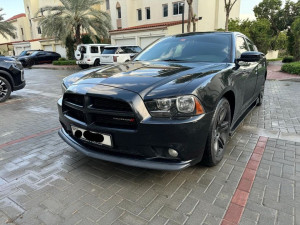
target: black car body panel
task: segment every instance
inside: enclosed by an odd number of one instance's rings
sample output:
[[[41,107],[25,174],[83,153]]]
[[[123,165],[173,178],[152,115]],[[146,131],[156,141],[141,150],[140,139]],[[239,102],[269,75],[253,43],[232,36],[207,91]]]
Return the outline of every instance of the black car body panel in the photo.
[[[200,162],[203,156],[216,105],[222,97],[229,98],[232,116],[232,130],[236,125],[240,117],[257,98],[266,78],[266,60],[264,56],[257,62],[236,62],[236,52],[235,45],[237,36],[245,38],[241,33],[208,33],[214,35],[230,35],[231,40],[227,62],[196,62],[174,61],[132,61],[127,63],[88,70],[74,74],[64,80],[63,86],[66,91],[63,98],[58,101],[59,117],[63,127],[59,134],[71,146],[89,156],[101,159],[140,167],[173,170],[182,169]],[[154,99],[171,98],[185,95],[195,96],[201,103],[204,109],[204,114],[195,116],[164,118],[154,118],[149,112],[146,103]],[[87,130],[112,135],[113,147],[107,147],[76,138],[72,132],[71,125]],[[177,35],[184,41],[187,36],[203,35],[203,33],[192,33],[194,34]],[[178,157],[170,156],[168,149],[175,149],[178,153]],[[102,101],[102,105],[97,103]]]
[[[32,54],[18,57],[17,58],[22,64],[25,67],[30,66],[36,64],[48,63],[52,63],[53,61],[58,60],[61,56],[61,55],[55,52],[36,50],[38,51],[34,51]]]
[[[13,91],[19,90],[25,87],[26,83],[24,77],[24,71],[22,65],[14,63],[17,61],[13,58],[9,57],[0,56],[0,76],[1,76],[8,80],[10,83]]]

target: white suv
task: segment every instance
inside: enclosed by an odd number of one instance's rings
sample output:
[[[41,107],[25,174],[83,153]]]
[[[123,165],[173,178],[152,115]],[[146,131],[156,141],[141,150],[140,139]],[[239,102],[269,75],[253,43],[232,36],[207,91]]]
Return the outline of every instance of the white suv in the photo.
[[[101,53],[102,53],[105,46],[109,46],[109,44],[81,44],[77,46],[77,50],[75,52],[76,64],[77,64],[82,68],[84,69],[89,67],[90,66],[100,66],[100,59]]]
[[[121,45],[119,46],[106,46],[103,51],[100,57],[100,63],[103,64],[110,64],[121,63],[125,62],[130,61],[132,57],[133,57],[138,53],[142,51],[142,50],[139,46],[127,45]]]

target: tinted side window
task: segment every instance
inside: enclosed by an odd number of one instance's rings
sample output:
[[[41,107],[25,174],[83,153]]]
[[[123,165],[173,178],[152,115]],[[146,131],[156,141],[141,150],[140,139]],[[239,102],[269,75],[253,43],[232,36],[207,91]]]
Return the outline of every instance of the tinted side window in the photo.
[[[242,53],[248,51],[247,45],[243,37],[238,36],[236,39],[236,58],[240,58]]]
[[[91,47],[91,53],[98,53],[99,51],[98,52],[98,47]]]
[[[255,51],[254,45],[250,40],[246,39],[248,46],[250,50],[251,51]]]
[[[104,49],[102,53],[103,54],[115,54],[115,52],[116,52],[118,48],[117,47],[114,47],[110,48],[104,48]]]
[[[123,49],[123,54],[126,53],[124,54],[129,53],[139,53],[141,50],[141,48],[136,46],[128,46],[124,47],[121,47],[122,51]]]

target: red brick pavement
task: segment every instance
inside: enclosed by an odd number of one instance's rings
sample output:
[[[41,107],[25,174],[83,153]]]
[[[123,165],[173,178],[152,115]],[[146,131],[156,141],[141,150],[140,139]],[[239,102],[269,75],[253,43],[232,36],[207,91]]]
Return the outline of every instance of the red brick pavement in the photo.
[[[299,75],[295,75],[282,72],[281,71],[281,66],[283,65],[277,64],[269,64],[267,69],[268,69],[267,81],[268,80],[283,80],[293,78],[299,78],[300,80],[300,76]]]

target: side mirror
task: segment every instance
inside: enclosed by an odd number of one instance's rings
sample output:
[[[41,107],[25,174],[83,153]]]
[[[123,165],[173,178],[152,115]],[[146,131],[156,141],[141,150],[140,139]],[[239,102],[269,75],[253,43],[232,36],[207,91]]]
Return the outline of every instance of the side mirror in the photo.
[[[250,51],[242,53],[240,58],[236,60],[238,61],[237,62],[241,61],[246,62],[257,62],[261,60],[264,56],[264,54],[260,52]]]
[[[131,61],[136,55],[135,53],[133,54],[131,54],[130,57]]]

